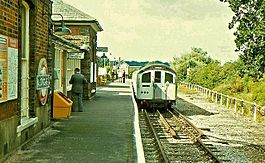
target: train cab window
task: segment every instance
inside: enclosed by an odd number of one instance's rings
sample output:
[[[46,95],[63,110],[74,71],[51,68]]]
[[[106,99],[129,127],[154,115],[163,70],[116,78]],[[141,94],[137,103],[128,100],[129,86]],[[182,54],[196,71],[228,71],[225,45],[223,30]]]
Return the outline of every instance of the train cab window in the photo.
[[[155,71],[155,81],[153,82],[157,83],[161,83],[161,72],[159,71]]]
[[[142,77],[142,83],[151,83],[151,72],[150,72],[143,74]]]
[[[173,83],[173,75],[169,73],[165,73],[165,82]]]

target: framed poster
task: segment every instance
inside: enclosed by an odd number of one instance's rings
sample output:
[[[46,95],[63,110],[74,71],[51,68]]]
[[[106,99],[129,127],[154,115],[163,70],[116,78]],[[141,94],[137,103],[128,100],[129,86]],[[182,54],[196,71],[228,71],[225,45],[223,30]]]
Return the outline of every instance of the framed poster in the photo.
[[[7,100],[7,91],[8,75],[8,71],[7,67],[8,63],[8,37],[3,35],[0,35],[0,102],[8,101]]]
[[[17,99],[18,88],[18,40],[14,38],[9,37],[2,35],[0,35],[0,103],[8,100]]]
[[[18,83],[18,40],[10,37],[8,39],[8,86],[8,91],[7,96],[8,94],[8,100],[16,99],[17,97],[18,89],[17,91]]]

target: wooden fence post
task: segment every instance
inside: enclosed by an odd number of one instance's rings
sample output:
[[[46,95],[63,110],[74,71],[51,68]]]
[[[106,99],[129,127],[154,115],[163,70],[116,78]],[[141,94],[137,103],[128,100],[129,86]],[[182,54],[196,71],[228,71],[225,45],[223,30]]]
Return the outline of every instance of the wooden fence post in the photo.
[[[220,110],[222,110],[222,93],[220,93]]]
[[[212,102],[214,102],[214,93],[215,92],[211,91],[212,92],[211,97],[212,95]]]
[[[215,101],[217,105],[218,102],[218,95],[216,91],[215,94],[216,92],[216,96]]]
[[[238,112],[237,111],[237,103],[235,97],[234,99],[234,113]]]
[[[253,120],[256,121],[257,117],[257,107],[255,102],[253,105],[254,111],[253,115],[254,113],[253,117]]]
[[[226,107],[228,110],[229,106],[229,98],[227,94],[226,99]]]
[[[241,103],[241,114],[244,115],[244,100],[242,98]]]

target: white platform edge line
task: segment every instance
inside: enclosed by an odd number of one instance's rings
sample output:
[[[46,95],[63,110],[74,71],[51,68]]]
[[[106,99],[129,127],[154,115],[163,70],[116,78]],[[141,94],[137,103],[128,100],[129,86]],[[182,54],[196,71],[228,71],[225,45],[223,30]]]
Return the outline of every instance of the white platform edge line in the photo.
[[[133,87],[132,89],[132,84],[130,84],[130,87],[132,91],[132,98],[135,112],[134,119],[134,131],[135,129],[134,133],[135,133],[134,135],[136,144],[137,158],[137,162],[140,163],[145,163],[145,160],[143,147],[141,138],[141,134],[139,126],[138,108],[137,104],[134,98]]]

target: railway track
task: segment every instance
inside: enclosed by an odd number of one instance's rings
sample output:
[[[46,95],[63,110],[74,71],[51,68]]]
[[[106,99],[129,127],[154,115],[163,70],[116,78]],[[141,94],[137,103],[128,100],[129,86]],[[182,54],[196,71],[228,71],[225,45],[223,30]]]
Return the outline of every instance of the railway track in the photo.
[[[202,132],[189,122],[186,118],[176,111],[172,112],[168,111],[163,113],[158,112],[150,113],[146,111],[139,111],[139,118],[143,145],[146,162],[231,162],[225,159],[225,157],[222,153],[214,144],[217,143],[226,143],[224,142],[217,142],[206,137]]]

